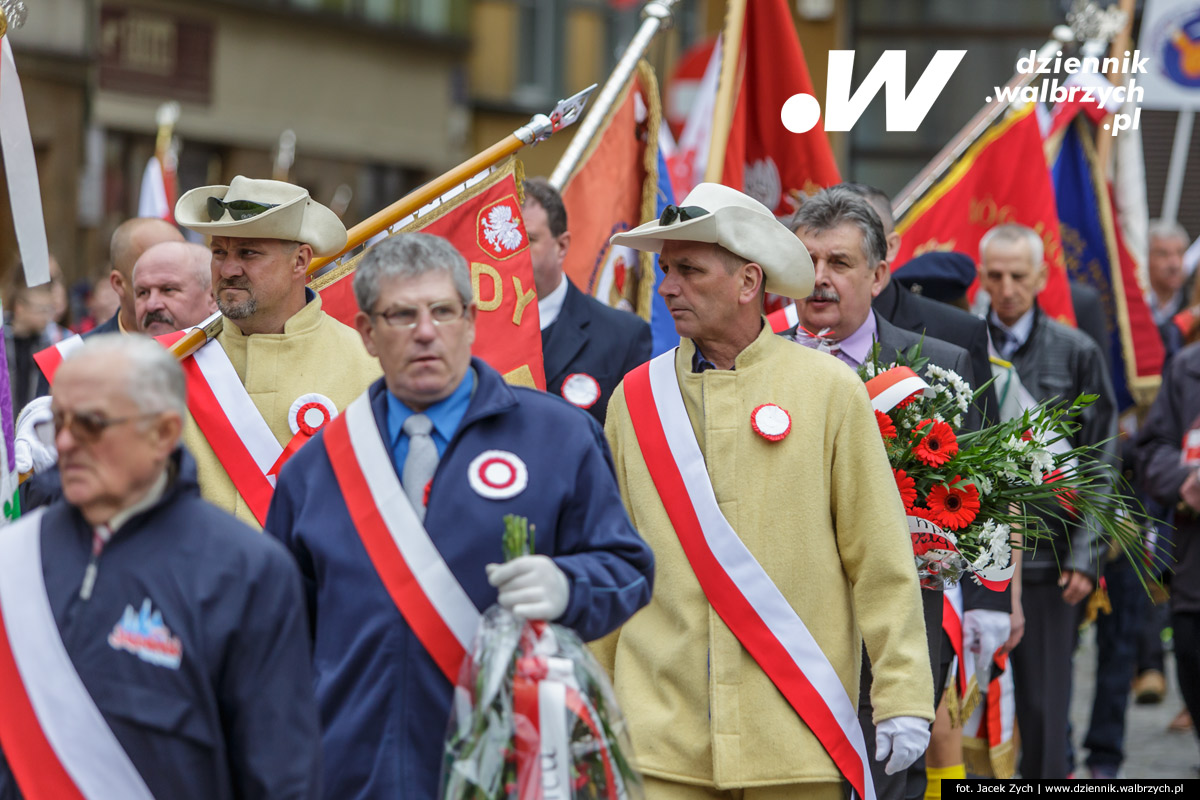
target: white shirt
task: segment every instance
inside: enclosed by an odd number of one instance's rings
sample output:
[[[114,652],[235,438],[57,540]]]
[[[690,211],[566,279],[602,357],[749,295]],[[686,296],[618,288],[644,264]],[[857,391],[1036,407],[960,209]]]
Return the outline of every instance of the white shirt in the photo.
[[[546,329],[555,322],[561,311],[567,292],[567,279],[565,275],[560,277],[559,285],[545,297],[538,300],[538,309],[541,331]]]

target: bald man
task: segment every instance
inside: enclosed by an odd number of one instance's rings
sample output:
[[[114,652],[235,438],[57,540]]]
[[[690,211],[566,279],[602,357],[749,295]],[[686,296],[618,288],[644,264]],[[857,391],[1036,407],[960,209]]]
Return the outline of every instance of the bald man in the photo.
[[[132,286],[132,275],[135,264],[145,251],[156,244],[163,242],[185,242],[184,238],[177,227],[159,218],[140,217],[128,220],[117,227],[112,236],[110,244],[110,259],[113,267],[110,276],[110,283],[120,299],[120,309],[111,319],[89,332],[84,337],[112,332],[130,333],[138,331],[134,294]]]
[[[136,262],[132,275],[132,284],[138,330],[152,336],[156,336],[197,325],[218,310],[211,291],[211,255],[208,249],[198,244],[183,242],[163,242],[148,248]]]

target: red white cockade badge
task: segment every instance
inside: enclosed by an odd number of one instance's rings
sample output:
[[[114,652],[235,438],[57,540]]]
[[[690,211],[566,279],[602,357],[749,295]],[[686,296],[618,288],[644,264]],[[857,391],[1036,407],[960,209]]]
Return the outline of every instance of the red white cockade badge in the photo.
[[[525,464],[515,453],[499,450],[489,450],[483,452],[473,459],[468,468],[468,478],[471,488],[482,497],[496,500],[509,499],[523,492],[528,484],[528,472]]]
[[[505,260],[524,250],[529,245],[519,204],[515,195],[510,194],[484,207],[477,216],[477,243],[480,248],[498,260]]]
[[[597,380],[589,374],[580,372],[568,375],[562,383],[561,394],[567,401],[580,408],[589,409],[597,402],[601,395],[601,388]]]
[[[790,433],[792,422],[789,412],[774,403],[768,403],[757,406],[751,413],[751,424],[754,431],[769,441],[776,442],[782,440]]]
[[[289,427],[294,435],[302,433],[310,437],[337,415],[337,408],[331,399],[318,393],[309,393],[300,396],[291,404],[288,414]]]

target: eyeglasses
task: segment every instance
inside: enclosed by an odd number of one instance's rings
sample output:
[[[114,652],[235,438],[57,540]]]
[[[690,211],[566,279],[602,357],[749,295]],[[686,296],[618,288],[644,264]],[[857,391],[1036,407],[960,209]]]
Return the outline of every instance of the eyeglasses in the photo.
[[[211,221],[221,220],[227,210],[232,220],[239,221],[244,220],[262,213],[277,206],[279,204],[268,204],[247,200],[226,201],[211,195],[207,200],[207,208]]]
[[[162,412],[153,412],[124,417],[109,418],[98,412],[70,412],[61,410],[53,411],[52,418],[55,435],[59,434],[63,428],[67,428],[75,440],[83,444],[89,444],[99,439],[109,427],[158,416]]]
[[[421,317],[420,313],[423,308],[427,308],[432,323],[436,326],[440,326],[453,323],[463,318],[466,312],[466,307],[461,303],[453,301],[440,301],[427,306],[406,306],[395,308],[382,312],[375,312],[370,316],[381,318],[391,327],[399,329],[413,329],[418,325]]]
[[[674,205],[669,205],[664,208],[659,221],[659,225],[671,225],[678,221],[687,221],[711,213],[707,210],[696,206],[690,206],[682,207]]]

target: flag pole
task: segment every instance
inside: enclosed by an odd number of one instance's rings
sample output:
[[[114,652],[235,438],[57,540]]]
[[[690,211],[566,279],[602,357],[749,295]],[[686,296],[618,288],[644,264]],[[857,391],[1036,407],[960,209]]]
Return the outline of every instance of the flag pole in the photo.
[[[729,137],[736,98],[736,84],[740,74],[741,65],[737,63],[741,50],[741,43],[745,20],[747,0],[729,0],[721,40],[722,48],[720,69],[717,92],[715,100],[712,131],[704,181],[721,184],[724,172],[725,155]]]
[[[893,217],[898,221],[977,139],[1013,104],[997,95],[975,115],[917,176],[905,186],[893,201]],[[1075,40],[1075,33],[1066,25],[1058,25],[1052,32],[1052,37],[1037,52],[1036,59],[1053,58],[1055,54],[1064,44]],[[1017,72],[1008,82],[1004,94],[1011,98],[1036,78],[1037,74]]]
[[[635,70],[638,63],[659,31],[670,26],[672,19],[672,8],[679,0],[650,0],[641,11],[642,23],[600,91],[595,102],[549,178],[549,183],[560,193],[575,169]]]
[[[350,229],[347,244],[340,252],[331,256],[313,259],[306,272],[310,276],[324,266],[415,212],[453,188],[497,163],[527,145],[545,140],[554,133],[576,122],[595,88],[595,84],[560,102],[549,115],[536,114],[523,126],[487,149],[419,188]],[[224,317],[218,311],[171,346],[170,350],[181,361],[220,333]]]

